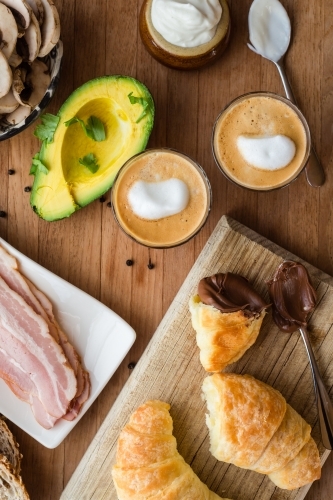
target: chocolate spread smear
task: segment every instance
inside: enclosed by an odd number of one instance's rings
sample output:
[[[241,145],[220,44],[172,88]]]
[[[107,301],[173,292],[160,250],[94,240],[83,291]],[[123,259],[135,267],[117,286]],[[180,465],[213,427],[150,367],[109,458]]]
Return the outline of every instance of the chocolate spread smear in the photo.
[[[204,278],[199,282],[198,289],[198,294],[202,303],[215,307],[225,313],[229,313],[243,310],[247,316],[254,316],[258,314],[268,306],[256,291],[252,288],[247,279],[239,275],[231,273],[220,273],[209,277]]]
[[[307,318],[310,312],[314,309],[316,302],[316,294],[311,282],[307,271],[303,265],[299,263],[291,261],[286,261],[279,266],[274,276],[268,283],[269,292],[273,305],[273,318],[279,329],[285,332],[290,333],[307,324]]]

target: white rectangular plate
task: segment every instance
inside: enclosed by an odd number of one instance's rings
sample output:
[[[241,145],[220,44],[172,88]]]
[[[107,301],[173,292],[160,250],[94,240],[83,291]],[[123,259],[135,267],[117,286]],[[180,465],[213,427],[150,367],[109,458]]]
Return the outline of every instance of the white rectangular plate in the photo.
[[[89,398],[84,404],[77,418],[71,422],[60,419],[51,430],[46,430],[37,423],[28,404],[21,401],[10,390],[2,379],[0,379],[0,412],[35,439],[47,448],[55,448],[60,444],[78,422],[93,403],[114,373],[135,341],[136,335],[133,329],[119,316],[100,302],[46,269],[24,255],[0,238],[0,244],[12,255],[17,259],[20,271],[39,289],[51,300],[56,318],[82,359],[84,367],[89,371],[91,383],[91,392]]]

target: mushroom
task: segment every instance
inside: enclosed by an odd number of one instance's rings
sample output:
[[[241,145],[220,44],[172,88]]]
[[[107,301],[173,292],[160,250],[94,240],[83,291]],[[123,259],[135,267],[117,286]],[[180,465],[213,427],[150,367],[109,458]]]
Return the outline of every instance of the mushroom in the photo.
[[[30,114],[31,112],[31,108],[26,106],[19,106],[16,110],[9,114],[5,117],[6,122],[7,122],[12,125],[15,125],[26,119]]]
[[[35,15],[31,12],[31,21],[29,26],[25,32],[24,38],[28,46],[28,57],[27,59],[29,63],[35,60],[39,52],[41,44],[41,34],[39,24]]]
[[[19,104],[15,98],[12,91],[10,90],[4,97],[0,98],[0,114],[4,114],[11,113],[19,106]]]
[[[23,0],[1,0],[1,3],[5,5],[11,9],[14,16],[17,22],[23,29],[27,29],[30,23],[30,15],[32,11],[31,7]]]
[[[14,17],[12,13],[9,8],[4,5],[5,4],[0,3],[0,47],[5,57],[6,57],[8,60],[14,50],[16,44],[18,33],[17,25]]]
[[[41,0],[26,0],[32,9],[34,14],[38,21],[40,25],[43,23],[44,15],[44,9]]]
[[[47,65],[38,59],[37,59],[30,65],[22,65],[14,70],[13,83],[12,88],[15,99],[23,106],[28,106],[32,108],[39,104],[47,90],[50,83],[51,79]]]
[[[27,69],[26,67],[22,65],[14,70],[13,76],[12,89],[14,97],[20,105],[24,106],[28,106],[27,101],[23,100],[22,99],[21,93],[25,90],[25,82],[27,73]]]
[[[22,57],[17,54],[16,47],[8,60],[9,65],[13,68],[15,68],[19,66],[22,62]]]
[[[44,10],[44,20],[41,29],[42,42],[40,50],[38,56],[43,57],[48,54],[57,43],[59,39],[60,35],[60,22],[59,15],[55,6],[52,0],[41,0]]]
[[[31,64],[31,71],[27,75],[25,84],[26,88],[32,90],[28,99],[26,99],[26,103],[33,108],[40,103],[47,90],[51,80],[49,70],[45,63],[37,59]]]
[[[13,77],[11,69],[8,63],[7,59],[1,50],[0,51],[0,98],[4,96],[9,92],[12,82]]]

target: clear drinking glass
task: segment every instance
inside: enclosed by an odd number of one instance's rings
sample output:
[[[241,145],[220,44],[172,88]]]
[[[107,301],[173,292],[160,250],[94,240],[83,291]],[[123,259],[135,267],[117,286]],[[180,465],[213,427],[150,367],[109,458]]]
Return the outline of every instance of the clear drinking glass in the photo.
[[[222,173],[233,183],[251,190],[268,191],[285,187],[297,178],[304,168],[309,158],[311,143],[310,131],[306,120],[300,110],[286,98],[270,92],[254,92],[239,96],[226,106],[218,116],[214,125],[212,135],[212,150],[215,161]],[[278,170],[268,171],[256,168],[248,164],[242,156],[237,147],[237,138],[241,135],[257,137],[279,135],[287,135],[293,140],[296,146],[296,152],[292,161],[285,167]]]
[[[195,236],[204,225],[210,212],[212,199],[211,188],[207,175],[201,166],[187,155],[169,148],[160,148],[158,149],[149,149],[136,155],[127,161],[118,173],[112,188],[111,199],[114,217],[123,231],[136,242],[148,247],[157,248],[171,248],[185,243]],[[141,218],[134,213],[128,200],[128,192],[135,182],[140,180],[148,183],[153,182],[161,182],[172,178],[178,178],[187,184],[190,194],[189,202],[183,211],[176,214],[153,220]]]

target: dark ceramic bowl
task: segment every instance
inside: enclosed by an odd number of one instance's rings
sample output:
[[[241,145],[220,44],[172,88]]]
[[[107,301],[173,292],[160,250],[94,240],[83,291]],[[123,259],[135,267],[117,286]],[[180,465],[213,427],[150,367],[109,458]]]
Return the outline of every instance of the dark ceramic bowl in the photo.
[[[30,115],[19,123],[14,125],[11,125],[4,121],[5,120],[0,121],[0,141],[3,141],[17,135],[28,127],[39,118],[39,116],[43,113],[50,102],[56,90],[60,77],[60,71],[63,52],[63,43],[59,40],[57,44],[47,56],[42,59],[49,68],[51,79],[49,86],[40,103],[31,111]]]
[[[168,42],[157,32],[152,24],[151,17],[151,12],[152,0],[144,0],[140,13],[139,22],[139,30],[142,41],[147,51],[158,61],[164,65],[175,69],[184,70],[192,70],[213,64],[222,56],[229,42],[230,34],[230,13],[227,0],[220,0],[223,10],[221,19],[218,25],[216,33],[212,40],[194,49],[181,48]]]

